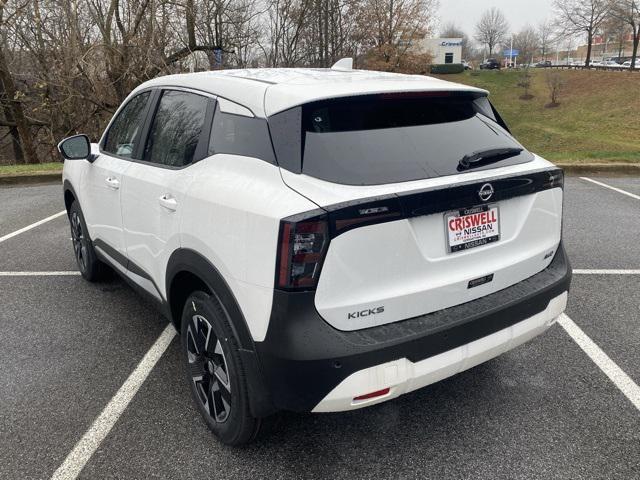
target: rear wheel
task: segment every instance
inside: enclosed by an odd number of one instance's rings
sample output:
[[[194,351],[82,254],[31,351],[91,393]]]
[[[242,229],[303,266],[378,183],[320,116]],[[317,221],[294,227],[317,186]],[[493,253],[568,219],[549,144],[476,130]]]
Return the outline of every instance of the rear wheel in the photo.
[[[221,441],[228,445],[241,445],[252,441],[258,433],[261,421],[252,416],[249,409],[247,381],[238,349],[238,343],[231,328],[228,317],[215,298],[203,292],[199,291],[193,293],[187,300],[183,311],[181,327],[182,349],[190,389],[197,408],[208,426]]]
[[[78,268],[82,276],[87,280],[91,282],[97,281],[103,278],[108,270],[107,266],[97,258],[92,242],[89,236],[84,218],[78,202],[74,200],[69,210],[69,217],[71,233],[71,238],[75,257]]]

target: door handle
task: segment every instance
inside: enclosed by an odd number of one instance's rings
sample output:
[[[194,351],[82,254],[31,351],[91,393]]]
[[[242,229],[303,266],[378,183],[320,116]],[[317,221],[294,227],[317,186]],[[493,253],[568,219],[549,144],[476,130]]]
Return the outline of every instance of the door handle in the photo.
[[[105,180],[106,185],[110,188],[114,190],[115,190],[119,189],[120,183],[116,178],[112,177],[107,177]]]
[[[160,205],[170,211],[176,211],[178,205],[177,201],[172,195],[168,194],[163,194],[163,195],[159,197],[159,201]]]

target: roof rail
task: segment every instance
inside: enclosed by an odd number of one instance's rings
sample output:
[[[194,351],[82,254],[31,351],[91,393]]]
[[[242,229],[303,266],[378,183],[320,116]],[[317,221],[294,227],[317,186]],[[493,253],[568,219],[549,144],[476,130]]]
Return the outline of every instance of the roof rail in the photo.
[[[344,71],[349,71],[353,69],[353,58],[348,57],[338,60],[331,68],[331,70]]]

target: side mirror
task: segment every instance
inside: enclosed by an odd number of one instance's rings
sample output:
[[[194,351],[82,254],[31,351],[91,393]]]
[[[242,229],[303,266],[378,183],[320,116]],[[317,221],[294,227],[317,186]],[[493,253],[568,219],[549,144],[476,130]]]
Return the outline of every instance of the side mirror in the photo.
[[[58,149],[66,161],[67,160],[79,160],[86,159],[90,161],[92,160],[90,140],[87,135],[81,134],[79,135],[71,136],[61,141],[58,145]]]

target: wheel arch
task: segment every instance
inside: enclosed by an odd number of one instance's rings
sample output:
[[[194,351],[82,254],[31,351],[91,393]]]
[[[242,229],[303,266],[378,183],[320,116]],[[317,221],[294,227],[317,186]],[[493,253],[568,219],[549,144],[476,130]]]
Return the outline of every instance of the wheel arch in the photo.
[[[172,253],[167,264],[166,277],[166,295],[168,306],[167,311],[170,315],[170,319],[180,333],[180,322],[184,305],[188,297],[194,290],[203,289],[216,298],[229,318],[231,327],[239,343],[239,353],[242,359],[247,380],[250,410],[255,417],[264,417],[276,412],[270,393],[266,387],[260,363],[251,334],[244,316],[234,295],[224,278],[216,267],[202,255],[190,249],[178,249]]]
[[[65,208],[68,214],[70,209],[73,202],[78,200],[78,197],[74,189],[69,180],[64,180],[63,186],[64,198]]]
[[[228,284],[217,268],[202,255],[191,249],[176,249],[169,258],[166,271],[166,294],[172,321],[179,331],[184,302],[193,291],[202,289],[216,298],[227,314],[234,332],[240,343],[240,348],[255,351],[253,340],[245,318],[235,297]]]

